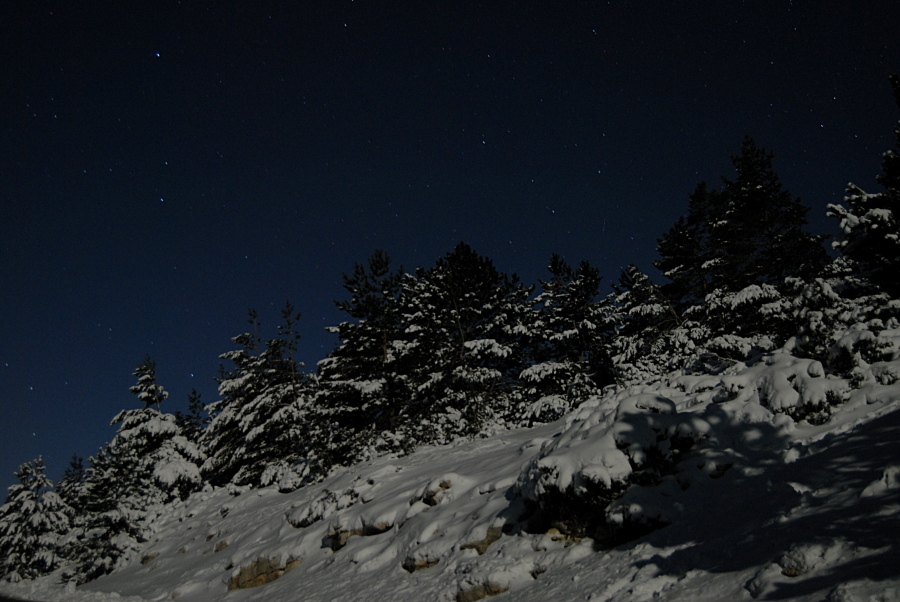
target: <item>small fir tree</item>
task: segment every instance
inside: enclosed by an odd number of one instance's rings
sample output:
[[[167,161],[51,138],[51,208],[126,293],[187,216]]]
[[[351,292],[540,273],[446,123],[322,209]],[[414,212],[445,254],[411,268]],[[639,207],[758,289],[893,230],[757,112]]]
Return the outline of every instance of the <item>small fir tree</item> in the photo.
[[[188,397],[188,407],[187,412],[176,411],[174,414],[178,425],[184,437],[195,444],[199,444],[204,431],[210,422],[210,418],[202,401],[201,394],[195,389],[192,390]]]
[[[532,400],[526,415],[528,423],[555,420],[603,386],[613,382],[613,372],[608,346],[613,333],[609,306],[605,299],[599,299],[600,271],[584,261],[574,270],[557,254],[552,254],[548,268],[551,274],[550,280],[541,282],[542,292],[534,300],[535,310],[529,336],[529,343],[533,364],[522,372],[523,394]]]
[[[206,459],[203,465],[203,475],[214,485],[230,484],[256,486],[278,483],[282,490],[294,489],[317,472],[309,451],[315,428],[308,419],[311,396],[307,377],[295,357],[299,335],[296,329],[299,314],[288,302],[282,312],[283,324],[278,328],[279,336],[268,341],[261,352],[257,351],[260,342],[258,334],[245,333],[232,339],[243,348],[222,355],[221,359],[230,359],[235,366],[231,372],[222,371],[219,392],[222,398],[208,407],[214,416],[203,437]],[[256,312],[250,311],[250,321],[257,333],[259,325]]]
[[[161,402],[165,401],[169,394],[156,381],[156,363],[150,356],[146,356],[143,362],[134,372],[134,376],[138,379],[136,384],[129,389],[131,393],[135,394],[140,401],[144,403],[144,407],[148,408],[154,405],[159,412]]]
[[[15,475],[20,482],[9,487],[6,503],[0,509],[0,577],[12,582],[35,578],[53,571],[60,565],[59,546],[61,537],[69,530],[68,508],[53,490],[53,483],[46,477],[42,456],[34,460],[21,465]]]
[[[316,403],[319,421],[328,425],[327,438],[321,445],[333,464],[347,464],[361,460],[373,454],[398,451],[395,440],[383,438],[380,434],[398,428],[403,401],[409,397],[403,367],[395,348],[404,338],[400,304],[402,269],[392,271],[389,256],[379,249],[363,264],[356,264],[352,273],[343,275],[344,288],[350,295],[349,299],[336,302],[337,307],[353,318],[328,330],[337,334],[342,343],[319,365]]]
[[[884,291],[893,298],[900,297],[900,200],[900,121],[894,129],[896,142],[895,147],[884,154],[882,164],[882,172],[877,178],[878,183],[885,188],[884,192],[870,194],[853,184],[849,185],[844,199],[845,205],[829,205],[829,215],[839,219],[841,232],[833,244],[834,248],[857,264],[857,272],[879,289]],[[900,75],[893,75],[890,80],[900,108]]]
[[[155,365],[149,358],[134,372],[139,383],[130,389],[144,407],[122,411],[111,422],[119,427],[113,440],[90,459],[83,485],[84,513],[76,519],[76,530],[66,539],[67,556],[76,564],[71,575],[78,582],[90,581],[113,570],[120,558],[134,552],[145,539],[150,513],[171,502],[185,499],[202,486],[199,468],[202,457],[198,447],[182,436],[174,415],[161,413],[157,405],[169,395],[155,380]]]

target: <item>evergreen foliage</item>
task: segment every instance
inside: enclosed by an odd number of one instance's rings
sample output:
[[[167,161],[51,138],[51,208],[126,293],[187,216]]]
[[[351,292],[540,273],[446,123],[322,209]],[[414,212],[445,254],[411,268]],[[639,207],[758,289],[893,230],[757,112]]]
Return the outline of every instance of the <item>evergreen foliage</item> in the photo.
[[[533,301],[535,309],[528,335],[529,366],[519,375],[522,381],[522,395],[531,403],[525,410],[525,419],[527,423],[552,421],[560,417],[586,399],[598,389],[613,382],[613,369],[608,347],[613,334],[613,323],[608,300],[599,298],[601,278],[599,271],[584,260],[574,271],[559,254],[552,254],[548,268],[552,278],[541,282],[542,292]]]
[[[0,576],[10,580],[30,579],[71,563],[66,575],[81,583],[110,572],[150,537],[154,516],[203,487],[276,487],[285,492],[324,477],[331,469],[388,453],[408,453],[424,444],[438,444],[560,418],[607,386],[625,387],[662,379],[672,370],[715,374],[779,348],[820,361],[827,371],[862,385],[862,368],[893,356],[892,342],[882,334],[900,329],[900,281],[896,277],[900,252],[900,124],[896,148],[885,155],[879,180],[886,192],[871,195],[851,186],[845,206],[830,206],[831,214],[841,219],[842,233],[834,245],[844,255],[828,263],[819,237],[804,232],[808,209],[782,187],[772,168],[772,156],[747,137],[733,163],[737,176],[714,191],[701,183],[690,197],[688,211],[659,240],[657,266],[669,282],[661,286],[634,265],[625,269],[607,297],[602,297],[600,271],[585,261],[574,268],[554,253],[539,295],[463,242],[428,268],[409,273],[393,269],[387,253],[379,250],[342,279],[349,298],[335,303],[349,318],[331,329],[341,342],[311,375],[297,359],[300,312],[287,302],[274,338],[263,341],[256,311],[249,311],[250,330],[231,339],[237,347],[219,356],[231,364],[219,370],[219,399],[205,408],[196,389],[189,396],[187,413],[163,414],[159,409],[169,394],[156,381],[156,363],[148,356],[133,373],[138,382],[130,388],[141,407],[121,411],[111,423],[118,426],[114,439],[89,460],[89,468],[75,455],[55,494],[39,459],[23,465],[0,513]],[[900,104],[900,77],[892,79]]]
[[[73,454],[68,467],[64,470],[63,477],[57,485],[56,490],[61,499],[76,512],[80,512],[79,509],[83,507],[84,485],[86,478],[86,472],[83,457]]]
[[[181,430],[182,435],[187,439],[195,444],[199,444],[201,438],[210,421],[209,415],[206,412],[205,406],[201,399],[201,394],[195,389],[192,390],[188,397],[188,408],[186,413],[179,411],[174,412],[177,424]]]
[[[72,478],[67,496],[83,500],[82,511],[74,517],[74,530],[69,533],[64,543],[66,555],[75,565],[71,575],[78,582],[89,581],[113,570],[120,558],[136,550],[146,537],[148,516],[151,510],[179,499],[183,500],[202,486],[199,469],[202,455],[195,445],[183,437],[174,416],[158,411],[158,403],[167,397],[167,392],[155,381],[155,362],[147,358],[134,374],[139,383],[129,389],[145,407],[121,411],[112,421],[111,425],[119,425],[115,437],[91,459],[83,480]]]
[[[250,310],[249,321],[254,328],[254,334],[243,333],[232,340],[242,347],[219,357],[232,361],[234,368],[230,372],[223,369],[219,381],[219,393],[222,398],[208,407],[213,417],[203,437],[203,447],[207,457],[202,468],[204,478],[214,485],[234,484],[259,486],[278,482],[283,489],[295,489],[316,465],[307,453],[312,431],[308,423],[308,413],[311,397],[307,378],[295,357],[299,335],[296,328],[300,313],[288,302],[282,312],[282,323],[278,328],[278,336],[268,341],[260,352],[259,324],[256,312]]]
[[[19,482],[9,487],[6,502],[0,509],[0,578],[13,582],[34,578],[53,571],[60,565],[61,560],[58,553],[60,539],[69,530],[68,507],[52,489],[54,484],[46,477],[43,460],[40,456],[34,460],[21,465],[15,475]]]
[[[773,154],[757,146],[750,137],[745,137],[740,154],[731,158],[737,175],[733,181],[723,177],[723,188],[711,191],[702,183],[691,196],[688,216],[681,218],[660,240],[657,248],[660,258],[655,264],[671,282],[665,291],[679,307],[684,308],[696,303],[717,289],[727,292],[736,292],[752,285],[782,287],[787,277],[809,277],[816,274],[828,261],[822,243],[825,238],[804,232],[809,209],[784,189],[772,167]]]
[[[614,359],[618,378],[624,382],[631,382],[650,375],[657,375],[683,365],[696,349],[696,340],[707,337],[707,330],[696,324],[686,323],[660,287],[636,266],[630,265],[621,274],[618,283],[613,285],[612,298],[616,313],[617,334],[612,343]]]
[[[371,454],[397,450],[397,441],[379,436],[398,427],[403,402],[409,398],[407,379],[395,348],[403,341],[403,326],[400,309],[402,270],[392,271],[388,254],[378,249],[364,264],[355,264],[353,273],[344,275],[343,284],[350,296],[349,300],[339,301],[335,304],[352,319],[329,329],[338,335],[341,343],[318,367],[319,380],[316,401],[320,419],[328,425],[327,436],[330,441],[323,445],[331,463],[342,464],[360,460]]]
[[[146,356],[143,362],[137,369],[134,374],[138,379],[137,384],[129,388],[130,392],[136,395],[140,401],[144,403],[146,409],[156,404],[156,409],[159,410],[161,402],[168,398],[168,393],[156,381],[155,371],[156,367],[156,363],[150,356]]]
[[[844,201],[846,205],[829,205],[829,214],[840,219],[841,233],[832,245],[845,256],[858,264],[857,271],[875,286],[893,297],[900,296],[900,204],[900,121],[894,128],[896,143],[894,149],[889,150],[883,155],[882,172],[877,178],[878,183],[886,189],[880,193],[867,193],[853,183],[849,184]],[[891,81],[897,102],[900,108],[900,75],[893,75]]]
[[[713,280],[707,261],[716,261],[711,255],[710,246],[710,233],[714,207],[718,207],[720,192],[710,191],[705,183],[700,183],[689,199],[689,210],[687,216],[681,216],[667,233],[658,240],[657,252],[661,258],[653,263],[670,282],[663,287],[665,295],[683,308],[702,301],[708,293],[712,292]],[[631,287],[624,282],[620,282],[626,290]]]
[[[401,433],[404,439],[417,444],[446,442],[461,436],[472,436],[497,428],[518,418],[512,395],[520,374],[527,367],[523,354],[515,352],[523,345],[530,306],[528,300],[531,290],[520,283],[517,276],[500,273],[490,260],[477,254],[468,244],[460,243],[429,270],[418,269],[415,277],[405,277],[403,284],[403,316],[407,335],[414,335],[398,351],[398,360],[407,365],[412,396],[402,413]]]

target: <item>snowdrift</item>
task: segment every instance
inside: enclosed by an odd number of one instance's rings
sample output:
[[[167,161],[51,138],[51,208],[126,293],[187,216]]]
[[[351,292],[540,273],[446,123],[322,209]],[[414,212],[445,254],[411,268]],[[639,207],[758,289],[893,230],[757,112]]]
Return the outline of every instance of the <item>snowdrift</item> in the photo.
[[[39,600],[286,600],[474,600],[498,594],[515,600],[578,599],[605,600],[900,600],[900,364],[897,332],[883,332],[894,344],[893,360],[860,366],[849,379],[826,375],[821,363],[778,351],[713,375],[674,374],[656,384],[606,390],[557,423],[507,432],[485,439],[422,449],[407,457],[385,457],[333,473],[324,482],[283,495],[271,487],[257,490],[223,489],[199,493],[160,512],[151,540],[110,575],[80,587],[59,585],[59,573],[32,583],[2,586],[7,594]]]

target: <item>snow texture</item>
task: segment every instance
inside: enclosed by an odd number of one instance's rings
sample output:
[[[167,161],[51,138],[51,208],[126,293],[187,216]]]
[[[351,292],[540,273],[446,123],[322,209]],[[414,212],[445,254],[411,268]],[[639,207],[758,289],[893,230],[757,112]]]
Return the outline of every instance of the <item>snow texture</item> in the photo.
[[[896,535],[900,528],[900,386],[879,375],[900,369],[897,358],[865,367],[858,389],[849,380],[826,375],[820,363],[775,351],[748,365],[739,364],[717,376],[677,373],[656,384],[607,390],[560,421],[539,427],[504,432],[485,439],[424,448],[404,458],[388,456],[335,472],[322,482],[282,495],[274,486],[255,490],[232,487],[196,493],[186,501],[176,501],[153,523],[148,541],[113,573],[78,588],[59,584],[59,572],[35,581],[1,585],[6,594],[34,600],[255,600],[472,599],[492,593],[518,600],[581,599],[614,601],[653,600],[900,600],[900,568]],[[609,526],[643,519],[663,528],[610,549],[591,538],[570,538],[553,529],[541,533],[527,528],[529,509],[551,490],[575,493],[589,485],[611,488],[617,483],[630,486],[600,510]],[[229,592],[226,584],[260,559],[292,566],[280,578],[256,588]],[[832,402],[840,399],[824,425],[790,418],[791,408]],[[658,457],[670,460],[652,481],[633,482],[636,472]]]

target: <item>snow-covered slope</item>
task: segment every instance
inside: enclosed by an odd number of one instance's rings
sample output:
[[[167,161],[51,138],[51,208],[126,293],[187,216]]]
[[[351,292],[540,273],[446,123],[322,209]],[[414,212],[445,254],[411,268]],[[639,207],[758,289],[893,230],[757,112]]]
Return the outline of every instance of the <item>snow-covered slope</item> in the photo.
[[[504,433],[487,439],[422,449],[406,458],[386,457],[335,473],[322,483],[282,495],[274,489],[204,491],[159,515],[152,538],[137,555],[114,573],[78,588],[58,586],[58,574],[34,583],[2,586],[7,594],[39,600],[319,601],[330,600],[472,600],[489,595],[518,600],[833,600],[900,600],[900,373],[900,360],[865,366],[854,383],[825,375],[819,363],[778,352],[714,376],[677,375],[654,385],[607,391],[557,423]],[[600,524],[657,529],[622,544],[595,527]],[[829,410],[831,417],[821,426],[792,419],[803,407]],[[624,494],[608,505],[600,498],[629,486]],[[573,523],[586,524],[584,537],[574,537]],[[593,512],[579,523],[566,513]],[[257,587],[229,590],[229,586],[246,586],[278,577]]]

